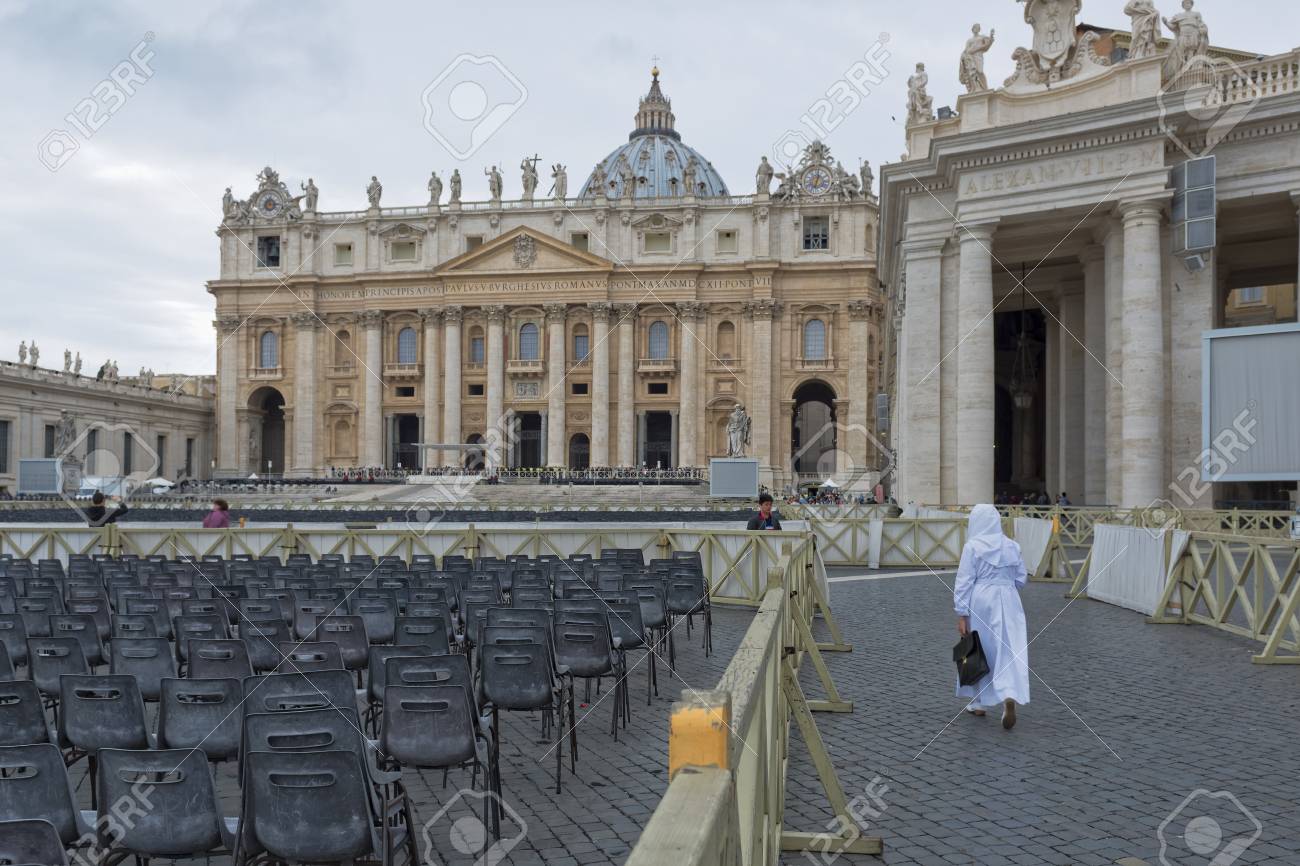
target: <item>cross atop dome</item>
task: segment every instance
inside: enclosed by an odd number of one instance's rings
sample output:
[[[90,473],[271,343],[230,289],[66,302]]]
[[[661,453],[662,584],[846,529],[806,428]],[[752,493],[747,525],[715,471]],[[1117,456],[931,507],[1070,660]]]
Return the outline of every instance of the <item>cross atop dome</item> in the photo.
[[[680,136],[675,130],[675,118],[671,109],[671,100],[664,95],[660,87],[659,80],[660,71],[656,63],[651,69],[652,79],[649,91],[640,101],[638,111],[635,118],[635,127],[629,138],[650,134],[665,135],[680,141]]]

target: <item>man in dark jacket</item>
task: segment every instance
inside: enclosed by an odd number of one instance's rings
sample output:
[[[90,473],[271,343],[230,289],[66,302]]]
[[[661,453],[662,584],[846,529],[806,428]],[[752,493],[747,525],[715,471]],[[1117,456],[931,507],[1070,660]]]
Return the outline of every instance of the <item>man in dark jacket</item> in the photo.
[[[749,520],[746,529],[751,530],[782,530],[779,516],[773,510],[773,498],[769,493],[765,492],[759,495],[759,512]]]
[[[115,522],[129,510],[125,504],[119,501],[116,508],[110,513],[105,505],[105,497],[102,491],[96,491],[92,497],[92,504],[85,511],[89,527],[96,528]]]

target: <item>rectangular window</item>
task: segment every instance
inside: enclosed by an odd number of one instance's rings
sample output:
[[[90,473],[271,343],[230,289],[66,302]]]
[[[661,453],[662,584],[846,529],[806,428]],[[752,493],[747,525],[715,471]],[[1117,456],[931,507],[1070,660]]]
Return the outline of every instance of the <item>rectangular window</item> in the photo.
[[[482,235],[467,235],[465,239],[466,248],[466,252],[474,250],[482,246],[484,239]]]
[[[671,234],[668,232],[646,232],[644,236],[644,251],[648,253],[659,252],[671,252]]]
[[[10,440],[11,422],[8,420],[0,420],[0,473],[7,474],[10,470]]]
[[[54,425],[44,425],[44,458],[51,458],[56,457],[55,452],[56,430]]]
[[[589,251],[589,234],[586,232],[575,232],[570,235],[570,244],[577,249],[584,251]]]
[[[585,334],[576,334],[574,337],[574,354],[575,360],[581,361],[587,359],[589,355],[589,335]]]
[[[828,218],[823,216],[805,217],[803,221],[803,250],[829,250],[829,227]]]
[[[414,261],[416,257],[416,245],[414,241],[395,241],[391,243],[391,257],[393,261]]]
[[[589,383],[580,383],[576,382],[572,384],[572,394],[577,395],[589,395]]]
[[[279,268],[281,263],[281,240],[279,236],[259,236],[257,240],[256,253],[258,267],[267,268]]]
[[[165,435],[156,435],[156,449],[157,465],[155,474],[159,477],[166,477],[166,468],[165,464],[166,444],[167,440]]]
[[[98,450],[98,430],[93,428],[87,432],[86,443],[85,463],[84,470],[86,474],[95,474],[96,454]]]
[[[647,393],[651,395],[668,395],[668,383],[664,382],[649,382],[647,385]]]
[[[736,230],[719,230],[717,233],[717,252],[721,254],[733,254],[738,252],[738,240]]]
[[[123,448],[122,475],[130,475],[133,471],[133,437],[131,433],[127,432],[123,434]]]
[[[415,386],[396,386],[396,396],[400,398],[409,398],[415,396]]]
[[[340,243],[334,245],[334,265],[344,267],[353,265],[353,245],[350,243]]]
[[[187,438],[185,444],[184,473],[186,477],[192,477],[193,473],[194,447],[195,441],[193,438]]]
[[[485,351],[484,338],[476,336],[471,338],[470,343],[470,354],[469,361],[471,364],[482,365],[485,360]]]
[[[472,383],[468,385],[468,395],[473,397],[484,396],[485,390],[485,386],[480,383]]]
[[[1238,300],[1238,304],[1252,304],[1263,303],[1264,299],[1264,293],[1262,285],[1253,287],[1243,288],[1237,290]]]

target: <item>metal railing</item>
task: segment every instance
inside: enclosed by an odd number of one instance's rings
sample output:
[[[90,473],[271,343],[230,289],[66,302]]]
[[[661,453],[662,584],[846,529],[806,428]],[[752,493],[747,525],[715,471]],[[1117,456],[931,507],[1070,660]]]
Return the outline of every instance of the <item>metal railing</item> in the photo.
[[[692,693],[674,706],[669,735],[669,787],[628,859],[628,866],[777,866],[783,851],[805,851],[832,858],[844,853],[879,854],[882,840],[864,836],[852,813],[812,714],[816,710],[848,712],[853,705],[840,699],[811,631],[814,618],[820,609],[833,624],[816,578],[816,541],[806,538],[785,545],[780,561],[769,572],[762,603],[715,690]],[[784,824],[791,721],[798,725],[839,830],[811,833],[788,830]],[[805,657],[812,662],[829,699],[808,701],[800,684],[799,671]]]

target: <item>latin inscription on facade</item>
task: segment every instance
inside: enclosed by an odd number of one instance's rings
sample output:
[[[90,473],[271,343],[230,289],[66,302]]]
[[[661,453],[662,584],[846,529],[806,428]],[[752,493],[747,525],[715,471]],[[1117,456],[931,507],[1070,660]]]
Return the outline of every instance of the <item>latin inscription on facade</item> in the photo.
[[[1097,180],[1112,179],[1118,180],[1129,174],[1148,170],[1162,165],[1162,156],[1157,145],[1115,151],[1049,159],[967,174],[962,180],[960,186],[962,198],[967,199],[1054,187],[1082,184]]]

